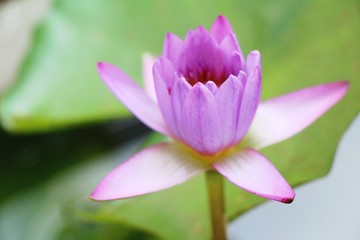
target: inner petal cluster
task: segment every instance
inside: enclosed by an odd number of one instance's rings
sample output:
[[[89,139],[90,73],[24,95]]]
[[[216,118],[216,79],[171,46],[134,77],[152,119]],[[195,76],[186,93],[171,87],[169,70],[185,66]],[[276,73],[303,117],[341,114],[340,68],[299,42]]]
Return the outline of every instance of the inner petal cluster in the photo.
[[[183,43],[183,45],[179,53],[179,57],[177,62],[173,62],[175,68],[180,75],[185,77],[185,78],[192,86],[199,82],[204,84],[211,80],[219,87],[227,78],[231,74],[237,75],[240,69],[240,65],[233,69],[227,67],[232,55],[223,50],[213,37],[203,28],[200,27],[194,31],[190,31],[187,35]]]
[[[257,51],[250,54],[245,62],[236,38],[231,28],[222,28],[221,22],[216,22],[210,31],[200,27],[188,33],[183,41],[176,36],[170,33],[166,36],[163,54],[155,64],[153,70],[156,93],[161,112],[174,138],[181,141],[203,155],[213,155],[239,143],[247,131],[253,118],[259,101],[261,80],[260,61],[260,56]]]

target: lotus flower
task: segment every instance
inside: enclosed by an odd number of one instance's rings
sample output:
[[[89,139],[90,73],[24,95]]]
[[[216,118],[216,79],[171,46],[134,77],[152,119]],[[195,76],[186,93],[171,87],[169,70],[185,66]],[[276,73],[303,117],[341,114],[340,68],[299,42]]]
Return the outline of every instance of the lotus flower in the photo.
[[[196,29],[188,32],[184,40],[170,33],[166,34],[162,56],[154,62],[148,57],[145,62],[145,72],[151,72],[145,76],[146,92],[121,70],[110,64],[102,62],[98,64],[98,73],[112,92],[135,116],[152,129],[169,137],[169,141],[146,148],[121,164],[106,176],[91,194],[93,200],[111,200],[132,197],[165,189],[184,182],[194,176],[209,170],[214,169],[235,185],[259,196],[286,203],[293,202],[295,193],[273,164],[258,151],[262,148],[277,143],[290,137],[304,129],[318,118],[342,98],[348,88],[348,82],[342,81],[313,86],[272,99],[260,103],[261,83],[261,57],[259,51],[251,51],[245,59],[231,26],[225,17],[219,15],[209,31],[200,26]]]

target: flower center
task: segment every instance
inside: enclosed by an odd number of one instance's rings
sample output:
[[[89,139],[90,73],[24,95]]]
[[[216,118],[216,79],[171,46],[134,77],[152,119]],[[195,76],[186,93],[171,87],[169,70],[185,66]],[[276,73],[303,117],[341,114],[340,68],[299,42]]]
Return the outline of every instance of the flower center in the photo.
[[[217,86],[218,87],[220,87],[223,82],[227,79],[230,74],[231,73],[227,73],[224,70],[217,74],[216,72],[212,71],[205,67],[200,67],[193,69],[189,69],[189,70],[182,73],[182,74],[190,85],[191,84],[193,87],[196,83],[200,82],[204,84],[205,84],[209,81],[213,81]]]

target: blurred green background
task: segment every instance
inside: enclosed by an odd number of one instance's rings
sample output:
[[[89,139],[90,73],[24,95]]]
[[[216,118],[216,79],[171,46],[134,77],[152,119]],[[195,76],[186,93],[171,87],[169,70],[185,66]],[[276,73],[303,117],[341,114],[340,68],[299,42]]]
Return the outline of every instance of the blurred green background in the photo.
[[[210,237],[205,187],[203,176],[198,176],[184,184],[165,191],[127,200],[103,203],[96,203],[89,200],[87,196],[106,173],[139,149],[162,139],[156,135],[149,136],[150,131],[131,116],[127,110],[116,100],[98,77],[95,66],[98,61],[106,61],[116,64],[140,84],[142,80],[141,56],[145,51],[160,55],[165,32],[172,32],[183,38],[187,31],[201,25],[209,28],[218,15],[225,15],[233,25],[244,54],[254,49],[261,50],[263,61],[263,87],[262,100],[312,85],[345,79],[351,82],[350,90],[344,99],[318,121],[302,133],[287,141],[265,149],[263,153],[271,159],[291,184],[295,186],[325,175],[330,169],[337,145],[343,133],[359,111],[360,37],[360,2],[356,0],[239,1],[235,0],[215,1],[130,1],[60,0],[52,2],[45,0],[19,0],[0,2],[0,115],[2,127],[0,131],[0,239],[206,239]],[[230,220],[234,219],[247,210],[264,201],[227,183],[226,188],[226,209]],[[30,39],[26,45],[22,39]]]

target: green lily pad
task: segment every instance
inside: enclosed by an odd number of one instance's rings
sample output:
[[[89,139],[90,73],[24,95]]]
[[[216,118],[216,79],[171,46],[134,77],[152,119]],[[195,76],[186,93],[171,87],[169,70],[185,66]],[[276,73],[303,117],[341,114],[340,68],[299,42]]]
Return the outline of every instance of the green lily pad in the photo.
[[[109,0],[105,3],[89,2],[84,0],[76,1],[57,1],[43,22],[35,31],[33,45],[18,76],[17,83],[1,100],[1,122],[7,130],[19,132],[45,131],[74,124],[98,121],[111,118],[128,117],[129,113],[109,92],[98,76],[95,68],[97,61],[108,61],[116,64],[136,80],[141,83],[141,55],[147,51],[160,55],[164,34],[169,31],[184,36],[187,30],[201,24],[209,27],[219,13],[226,15],[232,23],[245,53],[257,48],[262,51],[264,61],[264,96],[271,96],[276,93],[284,92],[313,83],[335,80],[349,76],[349,71],[344,71],[347,61],[355,59],[356,51],[351,50],[355,43],[358,31],[356,27],[357,17],[356,6],[337,8],[336,4],[323,8],[307,1],[300,0],[287,3],[279,0],[270,2],[258,0],[250,3],[232,0],[210,3],[195,1],[147,1],[141,4],[130,1]],[[329,72],[329,65],[336,67]],[[340,46],[346,49],[340,51]],[[336,59],[343,59],[340,63]],[[345,54],[348,50],[350,55]]]
[[[272,97],[315,84],[344,79],[351,81],[350,89],[345,98],[317,122],[300,134],[285,142],[267,148],[262,151],[275,164],[293,187],[324,175],[329,171],[337,145],[343,133],[360,109],[358,94],[360,90],[359,74],[360,50],[358,43],[360,36],[358,3],[353,0],[347,0],[330,3],[324,0],[312,1],[301,0],[284,2],[259,0],[250,2],[231,0],[214,2],[206,1],[145,1],[141,4],[129,1],[110,1],[98,3],[81,0],[77,1],[59,0],[45,21],[37,30],[33,48],[28,57],[14,89],[6,95],[2,102],[1,111],[2,124],[10,131],[37,131],[67,126],[71,124],[128,116],[128,112],[119,104],[97,77],[94,64],[101,59],[116,64],[137,80],[141,80],[140,55],[145,51],[160,53],[164,32],[171,31],[183,37],[187,30],[201,24],[208,27],[219,13],[227,16],[233,25],[245,53],[257,47],[263,54],[263,100]],[[164,239],[209,239],[210,235],[204,179],[201,175],[184,184],[168,190],[132,199],[107,203],[92,203],[83,201],[80,207],[73,203],[74,215],[83,221],[121,223],[153,233]],[[264,200],[247,193],[227,183],[226,188],[226,208],[229,219],[233,219]],[[71,186],[70,182],[62,188]]]
[[[0,128],[0,141],[1,145],[0,152],[0,203],[6,200],[24,189],[28,189],[47,181],[52,176],[77,163],[78,164],[103,153],[114,151],[120,144],[131,140],[135,137],[145,134],[148,130],[145,126],[136,121],[113,121],[84,127],[71,130],[58,131],[46,134],[16,135],[11,135]]]
[[[158,239],[154,233],[130,225],[123,222],[115,222],[104,219],[101,221],[94,221],[90,219],[85,219],[75,211],[77,205],[87,205],[89,208],[96,205],[87,196],[103,172],[114,166],[114,158],[122,158],[127,155],[129,151],[133,152],[137,145],[131,144],[124,144],[121,152],[110,155],[103,155],[91,159],[92,161],[72,163],[72,167],[62,171],[56,175],[50,177],[45,181],[30,189],[20,192],[16,195],[1,201],[0,207],[0,239],[7,239],[20,240],[24,239],[33,240],[78,239],[90,240],[103,239],[115,240],[116,239]],[[76,157],[81,160],[84,154],[78,155],[73,151],[71,157]],[[99,153],[99,149],[88,150],[88,152],[95,152]],[[85,153],[86,149],[79,148],[81,153]],[[15,181],[17,176],[8,176],[9,179],[14,178]],[[117,142],[112,139],[106,139],[111,142]],[[77,147],[87,145],[79,143]],[[52,140],[57,137],[52,136]],[[101,161],[94,161],[97,159]]]

